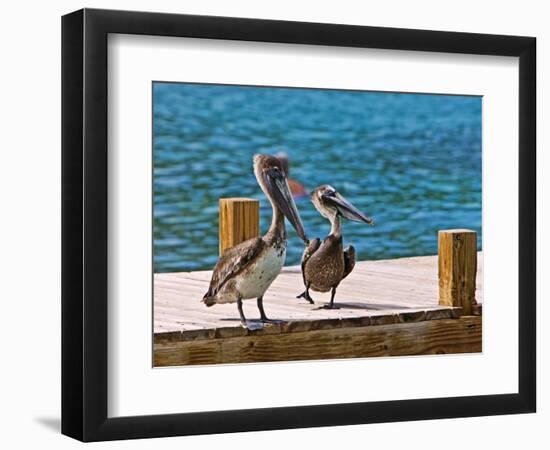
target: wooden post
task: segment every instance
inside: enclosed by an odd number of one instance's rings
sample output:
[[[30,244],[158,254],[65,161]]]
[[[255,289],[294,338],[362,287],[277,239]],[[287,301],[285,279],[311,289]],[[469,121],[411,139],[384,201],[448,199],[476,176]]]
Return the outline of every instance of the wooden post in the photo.
[[[453,230],[441,230],[438,234],[438,258],[439,280],[439,305],[462,307],[464,315],[472,315],[472,306],[476,304],[475,296],[477,265],[477,235],[475,231],[464,229],[457,229]]]
[[[219,198],[219,250],[220,256],[227,249],[232,247],[248,239],[255,237],[259,235],[259,201],[254,199],[246,198]]]

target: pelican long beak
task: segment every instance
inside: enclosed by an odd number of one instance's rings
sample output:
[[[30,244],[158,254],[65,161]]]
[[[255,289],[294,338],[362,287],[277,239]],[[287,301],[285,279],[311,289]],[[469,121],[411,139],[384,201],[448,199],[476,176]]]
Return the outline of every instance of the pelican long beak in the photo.
[[[307,243],[307,239],[301,219],[289,187],[287,181],[286,176],[281,171],[269,170],[264,173],[265,183],[275,203],[292,225],[301,239]]]
[[[331,195],[323,195],[323,199],[328,203],[332,205],[337,209],[338,213],[348,220],[370,224],[374,223],[373,219],[365,215],[354,206],[341,195],[337,192]]]

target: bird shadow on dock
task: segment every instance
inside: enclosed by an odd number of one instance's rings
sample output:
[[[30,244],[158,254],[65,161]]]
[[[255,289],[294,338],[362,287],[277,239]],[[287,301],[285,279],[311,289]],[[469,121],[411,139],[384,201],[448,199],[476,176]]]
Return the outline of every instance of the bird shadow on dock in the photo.
[[[355,302],[336,302],[333,304],[341,309],[364,310],[375,310],[373,311],[381,310],[414,309],[418,309],[418,306],[408,306],[401,304],[390,304],[386,303],[382,304],[375,303]]]
[[[417,310],[419,306],[409,306],[401,304],[376,303],[370,302],[334,302],[335,309],[326,309],[323,307],[329,303],[319,301],[312,305],[309,304],[301,305],[304,312],[311,311],[326,311],[325,319],[336,318],[345,314],[345,310],[362,310],[368,315],[369,311],[373,313],[386,310]],[[271,317],[278,322],[291,322],[309,320],[318,320],[322,317],[309,318],[306,316],[301,317],[301,313],[297,317]],[[240,322],[240,318],[238,316],[234,317],[222,317],[218,319],[223,322]],[[248,321],[253,324],[262,324],[259,318],[249,318]]]

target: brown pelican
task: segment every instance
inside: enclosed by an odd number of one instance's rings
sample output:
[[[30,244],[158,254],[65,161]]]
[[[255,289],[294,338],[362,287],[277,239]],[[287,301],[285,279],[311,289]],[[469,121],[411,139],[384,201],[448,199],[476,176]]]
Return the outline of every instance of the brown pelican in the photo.
[[[247,240],[225,251],[219,259],[214,268],[209,288],[202,301],[209,307],[217,303],[237,303],[240,318],[243,326],[250,328],[243,313],[242,300],[256,298],[262,322],[269,322],[263,307],[263,295],[280,272],[285,260],[287,240],[284,217],[288,219],[304,242],[307,240],[299,214],[289,189],[285,172],[279,160],[271,155],[255,155],[254,160],[254,173],[262,190],[272,205],[273,212],[271,226],[265,235]]]
[[[307,245],[302,257],[302,274],[306,290],[296,298],[304,298],[313,304],[313,300],[309,293],[310,289],[319,292],[327,292],[332,289],[330,303],[322,308],[333,309],[336,289],[341,281],[351,273],[355,264],[355,251],[352,245],[344,250],[340,217],[354,221],[372,224],[373,220],[366,216],[351,204],[330,185],[320,185],[311,194],[311,199],[315,207],[323,217],[327,218],[331,224],[330,234],[321,242],[319,238],[314,239]]]

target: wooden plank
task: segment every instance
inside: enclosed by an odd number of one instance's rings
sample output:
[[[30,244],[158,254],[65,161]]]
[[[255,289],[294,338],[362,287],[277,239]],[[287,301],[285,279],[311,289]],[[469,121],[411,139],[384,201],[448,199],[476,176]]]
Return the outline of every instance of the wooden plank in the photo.
[[[358,262],[354,271],[339,286],[335,301],[342,309],[331,311],[318,308],[329,301],[331,293],[314,293],[315,306],[294,297],[301,291],[303,284],[299,267],[286,267],[268,290],[264,298],[265,309],[269,317],[289,322],[288,326],[282,328],[285,332],[314,329],[318,326],[339,326],[349,320],[381,324],[424,319],[449,318],[450,313],[437,312],[448,307],[438,305],[437,256],[428,256],[382,261],[366,261]],[[199,327],[213,330],[231,328],[241,328],[236,304],[225,304],[207,308],[200,302],[206,290],[211,276],[211,271],[168,273],[154,274],[154,331],[156,340],[172,334],[183,340],[187,339],[186,333],[190,333],[189,338],[195,339]],[[257,319],[259,315],[255,300],[246,300],[244,304],[245,314],[250,319]],[[478,275],[478,303],[482,300],[482,277]],[[482,270],[482,255],[479,254],[478,270]],[[276,329],[268,327],[265,332],[274,333]],[[203,336],[214,336],[215,333],[204,332]],[[480,307],[473,313],[480,314]],[[451,315],[456,316],[456,308]],[[240,331],[233,332],[242,335]]]
[[[358,358],[369,357],[482,352],[482,320],[481,316],[463,316],[456,319],[446,319],[384,325],[357,327],[349,327],[290,333],[267,334],[226,337],[222,339],[203,339],[182,341],[166,339],[154,345],[154,366],[167,366],[217,364],[324,359]]]
[[[225,250],[234,246],[248,239],[255,237],[259,235],[259,201],[254,199],[246,198],[219,198],[219,254],[221,255]]]
[[[477,235],[475,231],[462,229],[444,230],[438,232],[438,252],[439,304],[449,306],[462,307],[465,314],[469,316],[472,312],[472,307],[476,302],[475,298],[477,266]]]
[[[384,325],[396,323],[407,323],[431,320],[436,320],[456,318],[460,316],[462,311],[455,308],[441,308],[437,309],[406,311],[402,310],[392,311],[385,310],[373,315],[361,315],[345,316],[334,318],[323,318],[291,319],[267,325],[261,329],[251,331],[239,326],[232,326],[238,330],[234,334],[241,336],[250,335],[259,336],[265,334],[275,334],[310,331],[322,329]],[[214,335],[206,333],[202,336],[209,338],[219,337],[215,331],[226,327],[211,320],[205,319],[203,315],[201,318],[186,322],[177,336],[180,341],[197,339],[196,333],[189,334],[188,331],[193,331],[205,324],[204,328],[215,330]],[[164,342],[167,335],[170,341],[174,341],[173,332],[168,325],[164,330],[156,329],[154,343]],[[159,310],[159,323],[166,324],[167,315],[164,310]],[[237,315],[235,322],[239,320]]]

